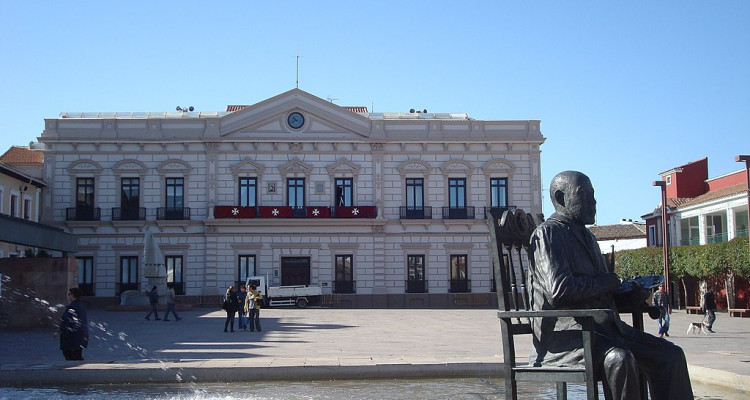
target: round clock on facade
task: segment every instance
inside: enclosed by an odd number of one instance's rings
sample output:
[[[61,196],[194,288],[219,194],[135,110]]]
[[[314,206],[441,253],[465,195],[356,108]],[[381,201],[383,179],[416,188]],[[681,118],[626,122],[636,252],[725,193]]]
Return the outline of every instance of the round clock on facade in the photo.
[[[294,112],[288,115],[287,121],[289,126],[294,129],[298,129],[302,127],[304,124],[304,117],[301,113],[297,112]]]

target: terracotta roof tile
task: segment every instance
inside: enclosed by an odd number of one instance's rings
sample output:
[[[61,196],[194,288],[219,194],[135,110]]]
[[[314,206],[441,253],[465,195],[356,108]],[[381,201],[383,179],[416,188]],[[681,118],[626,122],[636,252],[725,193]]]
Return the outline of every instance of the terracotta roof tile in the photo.
[[[589,229],[596,238],[598,240],[631,239],[642,238],[646,238],[646,231],[645,224],[627,223],[629,224],[601,225],[590,226]]]
[[[368,111],[367,107],[359,106],[342,106],[342,108],[346,109],[351,112],[356,113],[367,113]]]
[[[33,150],[27,147],[21,146],[13,146],[0,157],[0,162],[10,165],[17,164],[44,164],[44,154],[42,150]]]
[[[745,192],[747,189],[747,183],[742,183],[735,185],[729,187],[713,191],[708,192],[702,195],[689,199],[677,205],[677,208],[681,208],[703,203],[708,201],[730,196]]]
[[[247,105],[227,105],[226,108],[226,112],[233,112],[241,110],[249,106]]]

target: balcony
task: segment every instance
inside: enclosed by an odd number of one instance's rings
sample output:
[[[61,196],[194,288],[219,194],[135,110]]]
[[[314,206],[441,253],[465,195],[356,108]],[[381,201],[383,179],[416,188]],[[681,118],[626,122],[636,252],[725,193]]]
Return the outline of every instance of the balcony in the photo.
[[[333,293],[338,294],[354,294],[356,291],[356,281],[337,280],[333,282]]]
[[[450,282],[450,293],[471,293],[470,285],[471,281],[467,279],[463,279],[457,280],[452,279]]]
[[[185,295],[185,283],[183,282],[169,282],[168,285],[172,285],[173,288],[175,292],[175,295]]]
[[[97,207],[79,207],[75,208],[66,208],[66,221],[99,221],[101,217],[101,209]]]
[[[747,237],[748,235],[748,229],[740,229],[742,230],[737,230],[735,234],[735,237],[739,238],[740,237]]]
[[[405,293],[428,293],[428,280],[405,280]]]
[[[124,208],[116,207],[112,209],[112,221],[141,221],[146,219],[146,208]]]
[[[159,207],[157,210],[157,220],[189,220],[191,213],[191,209],[186,207],[182,208],[174,208]]]
[[[682,239],[680,240],[680,244],[681,246],[698,245],[700,244],[700,240],[699,237],[694,237],[692,238]]]
[[[459,208],[451,207],[442,207],[442,219],[475,219],[475,207],[457,207]]]
[[[119,295],[128,290],[134,290],[138,291],[139,289],[139,283],[135,282],[136,283],[116,283],[116,295],[120,296]]]
[[[399,213],[400,219],[432,219],[432,207],[428,206],[427,207],[417,206],[400,206],[399,209]]]
[[[336,218],[377,218],[377,207],[373,206],[338,206],[333,209],[333,216]]]
[[[93,296],[95,295],[94,291],[94,287],[93,283],[78,283],[78,286],[81,291],[82,296]]]
[[[252,206],[214,206],[214,218],[255,218],[257,214],[256,211],[256,207]]]
[[[711,244],[715,243],[726,242],[727,240],[727,233],[721,233],[713,235],[708,235],[706,239],[706,244]]]

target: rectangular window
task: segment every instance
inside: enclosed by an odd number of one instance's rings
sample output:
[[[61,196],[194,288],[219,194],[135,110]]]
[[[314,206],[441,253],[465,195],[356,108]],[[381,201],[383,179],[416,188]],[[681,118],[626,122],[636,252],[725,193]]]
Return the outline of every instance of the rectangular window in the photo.
[[[450,272],[451,280],[450,285],[452,293],[463,293],[470,292],[469,286],[467,261],[469,257],[466,255],[450,255]]]
[[[93,285],[93,257],[77,257],[78,267],[78,285],[81,290],[83,295],[90,296],[94,296]]]
[[[172,285],[177,295],[184,295],[185,293],[183,262],[183,256],[165,256],[165,263],[167,275],[167,283]]]
[[[257,190],[257,178],[250,178],[244,177],[239,179],[239,206],[245,206],[254,207],[256,206]]]
[[[30,199],[24,199],[23,204],[24,204],[23,211],[23,217],[26,221],[31,219],[31,204],[32,204]]]
[[[466,208],[466,179],[462,178],[449,178],[449,204],[450,208],[457,209],[462,209]]]
[[[124,210],[136,210],[140,207],[139,200],[139,194],[140,182],[139,178],[121,178],[121,208]]]
[[[508,204],[508,195],[507,178],[491,178],[490,183],[490,206],[494,208],[494,207],[503,208],[507,208]]]
[[[257,275],[256,266],[256,259],[255,255],[238,255],[238,282],[245,283],[248,277]]]
[[[18,196],[13,194],[11,194],[10,199],[10,211],[9,215],[14,217],[18,217]]]
[[[406,178],[406,202],[407,210],[412,209],[423,209],[424,205],[423,196],[424,180],[421,178]]]
[[[127,290],[139,290],[138,283],[138,256],[124,256],[120,258],[120,278],[118,294],[119,294]]]
[[[181,210],[184,206],[184,178],[166,178],[166,200],[165,207],[169,210]]]
[[[349,207],[353,206],[352,200],[353,196],[353,180],[350,178],[336,178],[335,182],[336,190],[336,197],[335,202],[336,206],[340,206]]]
[[[425,280],[425,267],[424,263],[425,257],[424,255],[407,255],[408,273],[408,280]]]
[[[303,178],[288,178],[287,181],[287,206],[295,208],[305,208],[305,195],[304,197],[305,179]]]
[[[335,272],[334,293],[354,293],[353,268],[353,255],[335,255]]]
[[[92,209],[94,206],[94,178],[77,178],[76,183],[76,208],[80,210],[83,209]]]
[[[425,278],[425,255],[407,255],[407,272],[406,293],[427,293],[427,290]]]
[[[648,228],[648,234],[649,246],[651,247],[655,247],[657,246],[656,233],[656,226],[651,224]]]

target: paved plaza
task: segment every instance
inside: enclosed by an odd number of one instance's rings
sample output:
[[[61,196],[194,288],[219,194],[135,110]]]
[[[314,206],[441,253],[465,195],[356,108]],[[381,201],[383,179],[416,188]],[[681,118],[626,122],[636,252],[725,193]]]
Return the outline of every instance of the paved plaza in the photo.
[[[502,376],[503,362],[498,323],[493,309],[372,309],[274,308],[261,310],[263,332],[238,331],[235,323],[235,333],[223,333],[225,312],[205,308],[183,312],[181,321],[148,321],[144,319],[145,312],[89,310],[89,318],[92,325],[90,346],[84,352],[85,361],[65,362],[59,349],[59,340],[52,335],[53,330],[14,332],[3,332],[0,336],[0,386],[27,385],[120,383],[222,382],[279,379],[343,379]],[[698,382],[720,385],[735,390],[747,390],[750,385],[750,318],[731,318],[719,312],[714,334],[690,335],[686,333],[689,323],[702,317],[675,311],[672,315],[671,339],[686,351],[692,379]],[[518,345],[518,354],[528,355],[531,342]],[[648,331],[656,332],[656,321],[646,320]]]

